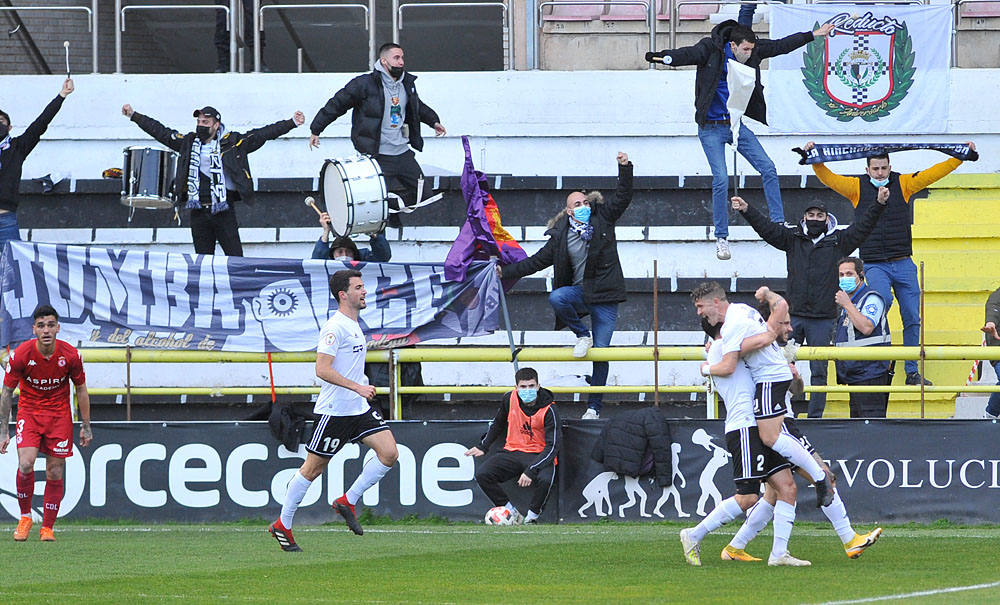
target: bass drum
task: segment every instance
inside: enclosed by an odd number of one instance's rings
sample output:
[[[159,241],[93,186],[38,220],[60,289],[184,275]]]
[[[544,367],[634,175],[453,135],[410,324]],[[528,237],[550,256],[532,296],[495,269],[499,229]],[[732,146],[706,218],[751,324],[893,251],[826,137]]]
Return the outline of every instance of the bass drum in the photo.
[[[379,163],[369,156],[361,155],[355,157],[326,160],[321,170],[319,187],[324,199],[324,203],[331,220],[331,230],[338,236],[348,236],[364,233],[377,233],[384,230],[388,217],[388,205],[386,184]]]
[[[155,209],[171,209],[175,202],[172,186],[176,173],[178,154],[173,151],[163,149],[135,146],[125,148],[123,165],[121,203],[132,208]]]

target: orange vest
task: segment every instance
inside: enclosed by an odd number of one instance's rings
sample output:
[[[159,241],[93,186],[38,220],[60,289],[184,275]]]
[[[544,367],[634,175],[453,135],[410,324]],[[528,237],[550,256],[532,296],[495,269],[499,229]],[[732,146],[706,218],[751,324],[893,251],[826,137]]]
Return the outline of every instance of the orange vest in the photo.
[[[516,391],[511,391],[508,416],[508,425],[505,450],[532,453],[541,453],[545,448],[545,430],[544,426],[546,413],[551,404],[540,409],[531,416],[526,415],[521,409]]]

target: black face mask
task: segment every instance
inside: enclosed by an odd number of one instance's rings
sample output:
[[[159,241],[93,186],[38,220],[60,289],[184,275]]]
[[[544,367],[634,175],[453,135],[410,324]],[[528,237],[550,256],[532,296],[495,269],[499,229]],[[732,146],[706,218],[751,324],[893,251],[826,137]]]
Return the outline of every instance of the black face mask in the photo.
[[[203,142],[207,142],[211,137],[210,129],[208,126],[198,125],[196,128],[196,134],[199,139]]]
[[[403,67],[392,66],[388,66],[387,70],[390,76],[394,79],[399,79],[403,75],[404,71]]]
[[[816,237],[826,232],[827,228],[827,222],[822,220],[805,220],[807,235],[812,238]]]
[[[6,124],[0,123],[0,140],[2,140],[6,138],[9,133],[9,128]]]
[[[715,339],[718,335],[720,329],[718,325],[714,325],[709,322],[708,319],[703,317],[701,320],[701,326],[703,330],[710,338]]]

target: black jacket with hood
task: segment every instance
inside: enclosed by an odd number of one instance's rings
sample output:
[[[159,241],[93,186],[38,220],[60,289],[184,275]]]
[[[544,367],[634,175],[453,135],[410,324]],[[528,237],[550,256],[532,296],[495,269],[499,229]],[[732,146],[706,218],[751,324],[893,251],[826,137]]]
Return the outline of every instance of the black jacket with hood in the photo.
[[[671,484],[673,476],[671,447],[672,439],[667,420],[657,408],[648,407],[619,414],[607,424],[592,452],[592,458],[619,475],[637,477],[648,473],[644,467],[652,459],[652,468],[651,473],[660,487],[665,487]]]
[[[672,66],[697,65],[695,87],[695,121],[700,125],[705,125],[709,107],[716,93],[726,60],[725,45],[729,43],[730,30],[739,24],[733,20],[727,20],[715,26],[712,30],[710,36],[704,38],[694,45],[673,50],[664,50],[652,55],[663,58],[669,58],[668,64]],[[749,101],[745,115],[766,125],[766,108],[760,72],[760,65],[763,60],[790,52],[814,40],[812,32],[799,32],[777,40],[759,39],[745,65],[755,68],[756,74],[755,88]]]

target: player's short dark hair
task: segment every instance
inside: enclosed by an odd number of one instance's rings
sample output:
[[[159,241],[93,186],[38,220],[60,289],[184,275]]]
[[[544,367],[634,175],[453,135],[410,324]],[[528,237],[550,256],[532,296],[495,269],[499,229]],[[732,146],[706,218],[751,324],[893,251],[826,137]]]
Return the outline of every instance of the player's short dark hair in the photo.
[[[837,264],[838,267],[843,264],[849,263],[853,265],[856,272],[859,276],[864,276],[864,263],[860,258],[856,257],[848,256],[840,259]]]
[[[33,313],[33,322],[43,317],[53,316],[58,322],[59,318],[59,314],[51,305],[45,304],[37,306]]]
[[[866,166],[871,166],[871,160],[876,159],[883,159],[889,162],[889,154],[885,152],[882,153],[868,156],[866,159]]]
[[[0,117],[2,117],[6,119],[8,126],[11,122],[10,115],[0,109]]]
[[[737,45],[737,46],[744,42],[748,42],[752,44],[757,44],[757,37],[750,27],[738,25],[731,28],[729,36],[729,41]]]
[[[394,49],[398,49],[402,50],[402,47],[398,44],[392,42],[388,42],[381,45],[378,50],[378,56],[381,57],[386,53]]]
[[[705,299],[717,298],[724,301],[728,301],[726,292],[718,282],[713,281],[709,282],[704,282],[698,285],[691,293],[691,300],[694,302]]]
[[[331,294],[338,303],[340,302],[339,293],[349,291],[350,283],[351,278],[362,278],[362,272],[355,270],[341,270],[336,272],[330,277],[329,284]]]
[[[518,370],[515,374],[515,384],[521,381],[525,381],[532,380],[538,382],[538,375],[536,370],[532,368],[528,367],[523,367]]]

